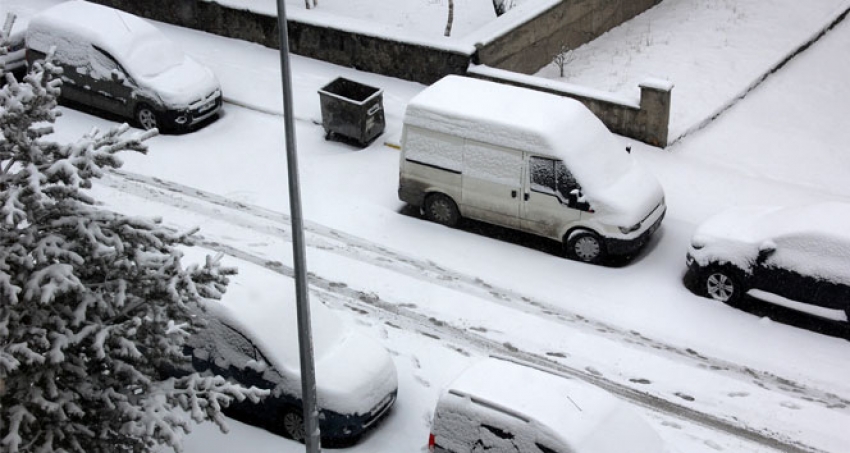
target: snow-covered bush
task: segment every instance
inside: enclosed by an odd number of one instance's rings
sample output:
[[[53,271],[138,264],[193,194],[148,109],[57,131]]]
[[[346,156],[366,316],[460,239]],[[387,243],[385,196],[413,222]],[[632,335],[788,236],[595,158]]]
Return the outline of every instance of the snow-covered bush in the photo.
[[[85,190],[108,169],[120,167],[119,151],[147,152],[143,142],[157,131],[129,135],[126,124],[103,133],[95,128],[71,146],[45,140],[60,112],[56,109],[61,80],[56,77],[61,70],[49,62],[35,63],[21,83],[12,78],[0,91],[0,336],[0,452],[147,452],[165,444],[179,452],[180,439],[194,421],[212,420],[226,430],[220,410],[235,398],[256,400],[267,392],[233,385],[221,378],[194,374],[168,378],[163,370],[189,369],[181,347],[197,325],[188,308],[198,306],[199,298],[219,298],[235,270],[221,267],[217,259],[207,257],[206,264],[183,266],[177,245],[192,245],[194,231],[178,233],[164,228],[160,221],[124,216],[102,209]]]

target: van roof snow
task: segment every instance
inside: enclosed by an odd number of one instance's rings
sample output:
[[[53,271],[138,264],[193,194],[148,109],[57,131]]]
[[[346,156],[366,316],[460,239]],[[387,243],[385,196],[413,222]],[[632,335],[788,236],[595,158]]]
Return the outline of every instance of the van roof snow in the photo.
[[[410,101],[404,119],[406,124],[496,145],[523,149],[563,159],[569,162],[571,153],[584,153],[589,148],[611,147],[611,134],[597,117],[578,101],[567,98],[523,88],[459,76],[447,76],[424,90]]]

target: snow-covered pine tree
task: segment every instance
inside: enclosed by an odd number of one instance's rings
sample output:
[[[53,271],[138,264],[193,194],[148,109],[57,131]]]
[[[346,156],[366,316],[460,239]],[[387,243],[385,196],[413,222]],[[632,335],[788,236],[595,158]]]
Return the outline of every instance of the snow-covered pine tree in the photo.
[[[165,444],[180,452],[180,439],[195,423],[210,419],[226,430],[220,409],[234,398],[255,400],[266,394],[264,390],[240,388],[219,378],[194,374],[170,379],[159,374],[163,367],[186,366],[181,346],[199,322],[189,312],[202,297],[217,298],[226,289],[227,277],[236,271],[220,266],[218,259],[208,257],[204,265],[182,266],[178,245],[192,245],[194,231],[176,234],[163,227],[160,221],[123,216],[103,209],[85,191],[106,169],[120,167],[119,151],[147,152],[143,142],[157,131],[128,136],[126,124],[103,133],[95,129],[70,146],[46,141],[58,113],[56,100],[60,89],[59,69],[50,63],[36,63],[20,84],[12,76],[0,91],[0,344],[0,452],[77,452],[82,453],[147,452]]]

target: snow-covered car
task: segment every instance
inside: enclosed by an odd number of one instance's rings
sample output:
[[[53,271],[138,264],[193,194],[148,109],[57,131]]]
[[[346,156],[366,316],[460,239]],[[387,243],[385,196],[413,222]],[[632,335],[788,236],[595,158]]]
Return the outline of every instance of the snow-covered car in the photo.
[[[232,403],[225,413],[239,420],[300,441],[304,439],[302,395],[295,301],[294,281],[249,263],[240,263],[240,273],[234,277],[221,301],[208,301],[202,314],[208,325],[189,339],[184,352],[191,357],[192,369],[202,373],[212,373],[242,384],[271,390],[271,394],[257,404],[247,401]],[[341,319],[329,307],[311,297],[311,313],[319,423],[323,443],[344,445],[356,442],[361,435],[388,414],[397,397],[397,372],[390,355],[381,344]]]
[[[428,445],[430,453],[474,453],[488,451],[506,453],[667,453],[672,451],[649,424],[641,416],[620,400],[603,390],[578,380],[554,374],[548,371],[496,358],[489,358],[474,364],[467,369],[442,392],[435,410]]]
[[[9,72],[19,76],[26,70],[25,49],[25,41],[26,29],[21,25],[19,21],[14,21],[9,35],[5,41],[0,43],[5,50],[5,53],[0,52],[0,64],[3,68],[4,72]],[[3,23],[0,23],[0,27],[2,27]]]
[[[105,112],[134,120],[141,128],[184,131],[218,113],[222,103],[222,94],[219,82],[211,70],[185,54],[177,45],[144,19],[112,8],[80,0],[73,0],[48,8],[31,18],[26,36],[27,62],[44,59],[51,46],[55,48],[54,61],[63,68],[61,98]]]
[[[844,311],[850,320],[850,203],[826,202],[798,207],[734,207],[710,218],[695,230],[687,255],[688,270],[685,277],[685,284],[699,294],[734,305],[743,302],[742,297],[748,292],[761,299],[778,303],[776,297],[795,302]]]

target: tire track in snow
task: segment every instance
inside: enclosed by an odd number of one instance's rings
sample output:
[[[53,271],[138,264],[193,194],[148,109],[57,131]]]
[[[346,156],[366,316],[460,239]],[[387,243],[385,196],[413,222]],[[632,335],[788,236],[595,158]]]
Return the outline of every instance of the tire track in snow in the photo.
[[[671,356],[700,368],[795,398],[801,398],[829,409],[850,414],[850,398],[809,386],[784,377],[725,360],[709,357],[689,348],[682,348],[645,336],[635,330],[624,330],[616,326],[577,314],[466,274],[448,269],[429,260],[418,259],[361,238],[306,220],[304,226],[307,246],[365,263],[429,283],[484,299],[503,306],[565,325],[580,331],[630,345],[661,356]],[[290,218],[285,214],[245,203],[177,183],[124,171],[118,170],[113,172],[118,178],[106,177],[99,181],[117,190],[206,216],[243,228],[268,234],[280,239],[291,241]],[[208,241],[209,246],[228,247],[218,242]]]
[[[373,293],[366,292],[310,273],[308,277],[311,294],[326,303],[337,308],[348,309],[360,315],[379,320],[389,326],[420,334],[445,343],[451,348],[462,353],[471,347],[486,355],[496,355],[506,357],[565,376],[577,378],[590,383],[644,408],[679,419],[685,419],[696,424],[787,453],[823,453],[827,452],[773,432],[765,432],[745,426],[733,417],[726,419],[687,407],[670,400],[629,387],[608,379],[599,374],[570,367],[543,355],[517,348],[509,344],[492,340],[483,335],[419,313],[405,305],[388,301]],[[253,263],[287,277],[294,278],[294,269],[279,262],[269,260],[228,245],[202,240],[200,245],[211,250]]]

